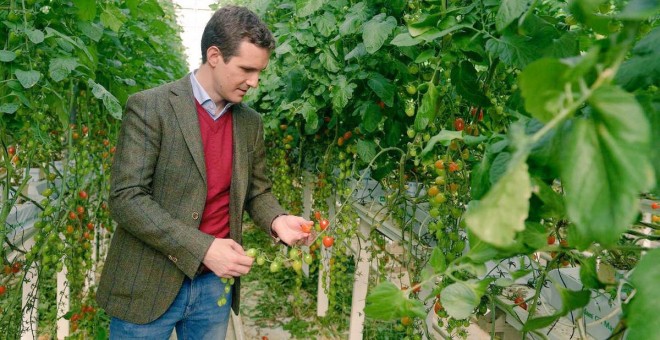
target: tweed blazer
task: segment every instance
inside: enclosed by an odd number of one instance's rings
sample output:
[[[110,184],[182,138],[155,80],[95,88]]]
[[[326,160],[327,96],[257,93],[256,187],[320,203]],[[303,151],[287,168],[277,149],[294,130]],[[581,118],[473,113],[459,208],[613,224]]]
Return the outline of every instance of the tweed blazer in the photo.
[[[96,297],[99,304],[109,315],[134,323],[143,324],[155,320],[167,310],[178,293],[185,276],[193,279],[214,237],[198,230],[205,203],[207,191],[205,160],[199,124],[189,74],[179,80],[132,95],[127,102],[111,171],[111,184],[109,204],[112,218],[118,223],[105,262]],[[232,106],[233,116],[233,162],[230,195],[230,237],[240,244],[241,238],[243,211],[247,211],[258,226],[270,233],[270,223],[277,215],[285,213],[270,190],[271,184],[266,175],[263,126],[260,115],[242,103]],[[238,314],[240,299],[240,280],[235,280],[232,307]]]

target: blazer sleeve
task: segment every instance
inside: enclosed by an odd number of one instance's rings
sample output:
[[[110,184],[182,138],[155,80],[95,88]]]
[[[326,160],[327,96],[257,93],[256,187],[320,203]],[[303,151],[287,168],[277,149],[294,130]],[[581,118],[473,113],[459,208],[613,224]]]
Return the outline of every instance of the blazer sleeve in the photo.
[[[191,278],[195,275],[208,249],[213,241],[213,236],[205,234],[194,227],[172,217],[153,197],[153,188],[154,176],[159,158],[162,136],[168,131],[163,131],[163,123],[160,117],[161,107],[155,104],[158,99],[157,92],[148,93],[142,92],[128,98],[111,171],[111,185],[109,202],[113,219],[118,223],[118,227],[122,228],[147,245],[165,255],[183,272]]]
[[[272,184],[270,180],[267,176],[266,165],[266,158],[264,140],[264,128],[261,119],[257,115],[257,120],[253,154],[250,184],[246,199],[246,210],[257,226],[258,226],[270,234],[272,234],[271,225],[274,218],[287,212],[281,206],[271,191]]]

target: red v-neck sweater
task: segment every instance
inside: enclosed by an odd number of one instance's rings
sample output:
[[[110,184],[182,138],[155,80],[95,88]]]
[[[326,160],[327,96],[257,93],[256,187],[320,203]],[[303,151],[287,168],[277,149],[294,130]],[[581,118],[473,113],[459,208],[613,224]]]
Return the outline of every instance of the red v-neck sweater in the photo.
[[[217,120],[213,120],[201,105],[196,101],[197,112],[201,133],[207,178],[207,192],[206,203],[199,228],[202,232],[213,235],[217,238],[228,238],[230,233],[229,218],[230,186],[231,182],[233,154],[232,117],[231,109],[226,112]]]

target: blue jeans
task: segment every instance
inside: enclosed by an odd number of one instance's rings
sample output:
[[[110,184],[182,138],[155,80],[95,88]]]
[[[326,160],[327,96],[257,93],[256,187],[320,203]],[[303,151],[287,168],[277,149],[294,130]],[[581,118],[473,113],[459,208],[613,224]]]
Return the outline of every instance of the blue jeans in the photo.
[[[224,294],[225,286],[221,279],[211,272],[196,277],[192,280],[186,278],[177,296],[167,311],[157,319],[147,324],[135,324],[113,317],[110,323],[110,339],[159,339],[168,340],[173,330],[176,329],[177,340],[218,339],[225,340],[231,308],[231,292],[227,294],[227,303],[220,308],[217,303],[220,296]]]

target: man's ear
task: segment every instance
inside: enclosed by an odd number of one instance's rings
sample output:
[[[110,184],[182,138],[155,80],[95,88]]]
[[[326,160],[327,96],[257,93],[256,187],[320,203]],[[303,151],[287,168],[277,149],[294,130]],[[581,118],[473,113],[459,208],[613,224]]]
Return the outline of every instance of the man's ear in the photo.
[[[218,47],[214,46],[210,46],[207,50],[206,52],[207,56],[207,61],[209,65],[215,67],[218,63],[218,62],[222,61],[222,55]]]

